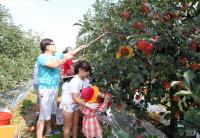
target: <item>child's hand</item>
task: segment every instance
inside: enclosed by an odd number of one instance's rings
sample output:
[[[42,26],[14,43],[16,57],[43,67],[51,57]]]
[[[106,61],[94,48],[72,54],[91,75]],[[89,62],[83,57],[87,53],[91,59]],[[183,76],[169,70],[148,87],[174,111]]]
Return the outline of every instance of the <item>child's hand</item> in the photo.
[[[111,99],[111,95],[109,94],[105,94],[105,102],[109,102]]]

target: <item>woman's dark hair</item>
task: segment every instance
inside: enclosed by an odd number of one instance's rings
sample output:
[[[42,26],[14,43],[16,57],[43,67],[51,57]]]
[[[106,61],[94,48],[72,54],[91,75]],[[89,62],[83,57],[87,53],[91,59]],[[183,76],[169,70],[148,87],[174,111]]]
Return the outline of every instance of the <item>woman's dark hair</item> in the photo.
[[[46,48],[47,46],[52,44],[53,40],[51,39],[45,38],[47,39],[42,39],[40,43],[40,48],[43,54],[46,50]]]
[[[63,52],[63,54],[68,53],[68,52],[69,51],[67,47]]]
[[[91,66],[90,65],[87,61],[81,60],[76,63],[75,64],[74,69],[74,73],[77,74],[78,74],[80,68],[81,69],[82,69],[86,71],[90,71],[91,70]]]

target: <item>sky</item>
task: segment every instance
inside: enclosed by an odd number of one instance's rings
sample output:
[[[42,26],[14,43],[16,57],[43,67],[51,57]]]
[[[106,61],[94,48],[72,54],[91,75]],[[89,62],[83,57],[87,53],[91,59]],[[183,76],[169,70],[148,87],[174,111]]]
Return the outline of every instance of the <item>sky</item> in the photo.
[[[88,9],[92,7],[91,5],[95,3],[95,0],[0,0],[0,4],[4,5],[9,11],[11,14],[13,18],[13,22],[17,25],[22,25],[22,26],[24,30],[28,30],[32,29],[33,31],[38,32],[42,34],[42,38],[52,38],[57,46],[57,50],[60,51],[69,46],[74,47],[75,47],[76,37],[78,33],[78,28],[77,26],[73,26],[74,23],[78,22],[78,20],[83,18],[83,14],[85,14],[88,10]]]

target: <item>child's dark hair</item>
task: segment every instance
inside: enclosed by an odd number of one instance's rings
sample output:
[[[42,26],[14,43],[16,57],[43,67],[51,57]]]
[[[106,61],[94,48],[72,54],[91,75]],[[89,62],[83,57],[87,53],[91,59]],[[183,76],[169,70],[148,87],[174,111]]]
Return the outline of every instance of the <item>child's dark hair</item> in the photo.
[[[70,47],[66,47],[63,52],[64,54],[69,52],[72,48]]]
[[[77,74],[78,74],[80,68],[81,69],[82,69],[86,71],[90,71],[91,70],[91,66],[90,65],[87,61],[83,60],[81,60],[76,63],[75,64],[74,69],[74,73]]]

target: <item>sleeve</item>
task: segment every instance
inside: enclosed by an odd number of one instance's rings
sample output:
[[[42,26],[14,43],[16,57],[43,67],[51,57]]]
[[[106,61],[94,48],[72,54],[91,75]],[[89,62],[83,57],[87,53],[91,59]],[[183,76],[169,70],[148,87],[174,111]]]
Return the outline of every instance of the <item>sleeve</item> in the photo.
[[[72,81],[71,86],[71,92],[74,93],[80,93],[80,86],[78,82],[74,81]]]
[[[64,59],[64,54],[61,52],[56,52],[55,54],[56,58],[60,60],[63,59]]]
[[[62,91],[68,90],[69,88],[69,84],[70,83],[66,82],[62,85]]]
[[[48,57],[44,56],[39,56],[37,60],[37,64],[43,66],[45,66],[49,61]]]
[[[90,83],[89,79],[87,79],[83,82],[85,82],[84,85],[86,87],[92,87],[92,85]]]

